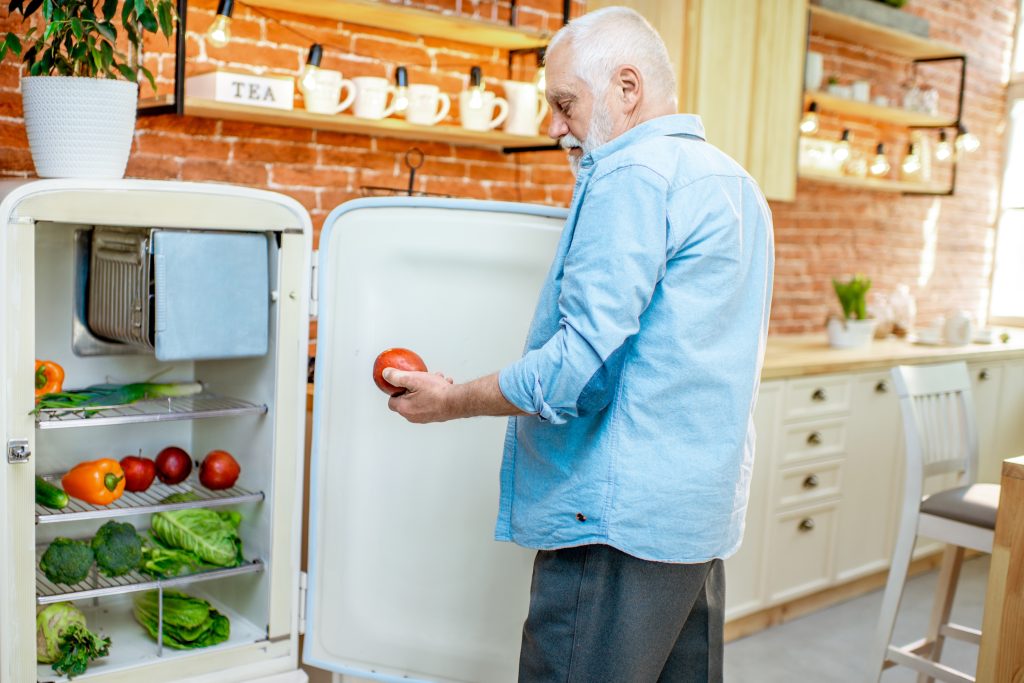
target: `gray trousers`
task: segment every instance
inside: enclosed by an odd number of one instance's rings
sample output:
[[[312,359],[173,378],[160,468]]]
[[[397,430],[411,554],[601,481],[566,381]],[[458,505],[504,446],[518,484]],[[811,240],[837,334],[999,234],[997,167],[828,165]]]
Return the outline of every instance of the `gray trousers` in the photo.
[[[551,551],[539,551],[535,559],[529,613],[524,625],[519,670],[519,683],[720,683],[722,679],[724,603],[725,580],[722,560],[698,564],[670,564],[641,560],[606,545],[590,545]]]

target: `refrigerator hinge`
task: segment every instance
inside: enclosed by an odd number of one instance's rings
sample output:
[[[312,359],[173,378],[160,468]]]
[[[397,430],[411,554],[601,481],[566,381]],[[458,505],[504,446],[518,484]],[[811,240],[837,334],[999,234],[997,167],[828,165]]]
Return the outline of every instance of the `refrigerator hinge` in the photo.
[[[312,251],[311,272],[310,304],[309,309],[310,317],[314,318],[318,317],[318,300],[319,296],[318,287],[318,272],[319,250]]]
[[[299,577],[299,594],[298,617],[298,629],[299,635],[304,635],[306,630],[306,604],[308,573],[300,570]]]

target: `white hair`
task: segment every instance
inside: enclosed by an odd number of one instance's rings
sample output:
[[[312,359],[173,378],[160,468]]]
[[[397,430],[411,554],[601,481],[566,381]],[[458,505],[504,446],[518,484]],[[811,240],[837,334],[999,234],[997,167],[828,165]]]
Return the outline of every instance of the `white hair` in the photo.
[[[657,32],[642,15],[627,7],[613,6],[591,12],[571,21],[554,35],[548,46],[549,51],[565,40],[570,40],[574,49],[576,75],[588,85],[595,96],[602,96],[610,84],[616,69],[625,64],[632,65],[640,71],[648,92],[677,108],[677,84],[665,44]]]

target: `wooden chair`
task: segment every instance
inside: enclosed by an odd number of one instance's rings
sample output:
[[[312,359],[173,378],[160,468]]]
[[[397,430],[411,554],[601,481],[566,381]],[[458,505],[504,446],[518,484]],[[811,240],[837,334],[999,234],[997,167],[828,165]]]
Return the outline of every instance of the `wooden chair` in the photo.
[[[892,369],[893,383],[900,400],[906,446],[906,464],[903,501],[897,537],[870,660],[872,668],[866,680],[878,683],[884,669],[898,665],[918,670],[918,683],[935,680],[963,683],[975,681],[974,677],[940,663],[944,640],[949,637],[980,644],[980,630],[950,623],[949,618],[965,548],[991,554],[999,492],[998,484],[975,484],[978,464],[978,442],[967,365],[960,363],[925,366],[899,366]],[[924,638],[903,646],[892,646],[891,639],[917,535],[946,542],[928,630]],[[958,487],[923,496],[924,482],[928,477],[959,473]]]

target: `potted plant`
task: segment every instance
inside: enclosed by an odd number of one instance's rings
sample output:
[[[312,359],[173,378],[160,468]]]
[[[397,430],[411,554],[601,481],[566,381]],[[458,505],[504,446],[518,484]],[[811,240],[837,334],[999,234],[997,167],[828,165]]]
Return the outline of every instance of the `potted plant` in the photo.
[[[173,0],[10,0],[9,12],[19,12],[27,29],[19,35],[10,31],[0,43],[0,60],[10,52],[20,57],[28,72],[22,79],[23,105],[29,143],[37,173],[42,177],[123,177],[130,151],[138,100],[138,80],[141,74],[156,88],[152,73],[142,65],[141,56],[144,34],[158,32],[170,38],[178,21]],[[127,45],[127,56],[120,48]]]
[[[847,282],[841,282],[835,279],[831,280],[843,311],[843,318],[831,314],[825,324],[831,346],[837,348],[853,348],[869,344],[874,334],[876,320],[867,316],[866,295],[871,286],[871,280],[861,275],[856,275]]]

